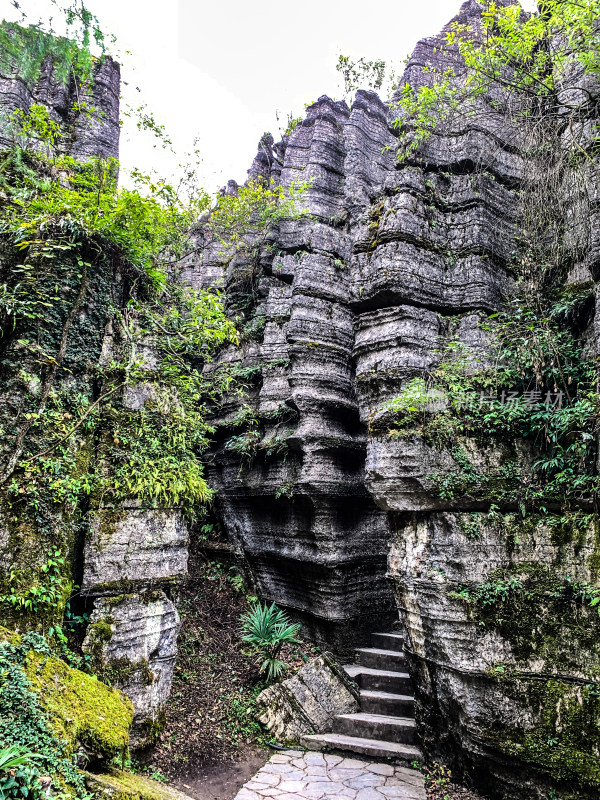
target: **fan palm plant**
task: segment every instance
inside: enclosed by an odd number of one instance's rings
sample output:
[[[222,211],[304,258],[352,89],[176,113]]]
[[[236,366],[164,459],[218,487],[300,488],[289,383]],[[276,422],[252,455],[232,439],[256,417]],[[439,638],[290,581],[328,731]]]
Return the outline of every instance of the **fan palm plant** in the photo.
[[[241,617],[242,629],[242,641],[247,642],[257,654],[258,658],[261,663],[260,670],[266,675],[267,683],[278,679],[286,669],[286,664],[279,658],[282,646],[286,643],[299,643],[296,637],[300,630],[301,625],[297,623],[292,623],[286,613],[277,607],[274,602],[270,606],[257,602],[248,612]]]

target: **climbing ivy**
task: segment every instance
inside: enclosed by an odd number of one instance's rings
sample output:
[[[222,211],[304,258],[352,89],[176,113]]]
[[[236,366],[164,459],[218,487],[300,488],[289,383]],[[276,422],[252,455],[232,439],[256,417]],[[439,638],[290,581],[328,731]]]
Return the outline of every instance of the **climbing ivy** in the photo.
[[[208,409],[219,403],[233,381],[225,365],[205,375],[205,367],[222,344],[237,341],[236,329],[225,314],[218,292],[194,290],[180,281],[181,264],[190,251],[189,228],[212,202],[206,193],[179,187],[133,172],[134,188],[122,189],[117,183],[119,164],[113,159],[94,158],[82,163],[58,152],[60,134],[44,106],[35,105],[13,116],[14,145],[0,154],[0,361],[4,399],[0,413],[0,484],[3,524],[8,525],[12,543],[28,541],[36,556],[26,566],[18,562],[0,584],[0,598],[5,619],[29,618],[29,625],[56,630],[72,588],[70,560],[77,530],[84,534],[90,508],[119,504],[128,497],[153,505],[183,505],[191,516],[212,497],[200,462],[212,431]],[[110,346],[103,357],[100,347],[108,325]],[[17,414],[10,398],[19,398]],[[122,296],[114,288],[123,285]]]

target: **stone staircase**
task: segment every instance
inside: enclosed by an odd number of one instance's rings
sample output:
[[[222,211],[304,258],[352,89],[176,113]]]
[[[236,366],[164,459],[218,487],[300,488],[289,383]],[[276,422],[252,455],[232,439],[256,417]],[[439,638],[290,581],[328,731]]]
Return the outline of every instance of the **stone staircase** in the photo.
[[[303,744],[310,749],[321,750],[348,751],[365,755],[411,762],[421,758],[421,750],[415,745],[416,729],[414,717],[414,701],[410,676],[406,671],[405,657],[403,651],[403,637],[397,633],[372,633],[370,647],[356,649],[356,663],[344,666],[347,673],[360,687],[360,712],[340,715],[334,718],[332,733],[303,736]]]

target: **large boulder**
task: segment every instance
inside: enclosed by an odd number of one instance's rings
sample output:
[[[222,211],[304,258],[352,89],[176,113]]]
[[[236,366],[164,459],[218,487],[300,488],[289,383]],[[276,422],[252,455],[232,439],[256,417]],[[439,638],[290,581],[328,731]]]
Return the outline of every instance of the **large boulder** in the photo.
[[[259,719],[278,740],[289,742],[298,741],[303,735],[330,731],[333,717],[340,714],[357,712],[359,706],[356,689],[347,676],[329,654],[325,653],[309,662],[293,676],[279,684],[272,685],[263,691],[257,698],[257,705],[264,709]]]
[[[10,744],[14,739],[14,731],[23,730],[35,723],[29,717],[30,707],[18,701],[19,693],[34,693],[37,697],[38,716],[42,716],[57,742],[57,749],[67,758],[74,755],[88,762],[108,761],[127,752],[133,715],[132,703],[119,690],[109,687],[95,678],[67,665],[64,661],[50,655],[40,647],[29,647],[27,639],[0,626],[0,651],[5,669],[1,688],[7,690],[0,698],[0,717],[10,715],[12,727],[6,728],[0,724],[0,744]]]
[[[94,668],[115,686],[122,690],[132,700],[135,712],[130,744],[135,749],[142,749],[153,743],[164,722],[164,707],[169,696],[177,650],[177,639],[181,621],[173,603],[161,590],[136,594],[128,594],[96,600],[83,648],[93,658]]]

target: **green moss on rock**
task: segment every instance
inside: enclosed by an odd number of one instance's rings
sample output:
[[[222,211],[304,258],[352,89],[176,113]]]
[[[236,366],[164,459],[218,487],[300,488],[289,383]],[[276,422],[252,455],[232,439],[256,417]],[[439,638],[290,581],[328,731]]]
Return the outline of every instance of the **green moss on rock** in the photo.
[[[556,679],[544,681],[517,681],[514,689],[523,692],[536,717],[535,725],[522,733],[510,735],[498,742],[501,749],[510,756],[516,757],[544,770],[556,781],[568,787],[576,793],[568,796],[575,798],[600,797],[600,688],[597,684],[577,685]]]
[[[95,774],[87,773],[86,782],[89,791],[94,793],[95,800],[189,800],[188,796],[172,788],[145,777],[128,772],[114,770],[109,773],[101,774]]]
[[[127,751],[130,729],[133,718],[133,707],[129,699],[120,692],[107,686],[94,678],[70,667],[59,659],[32,652],[27,655],[25,671],[33,690],[38,694],[41,704],[48,713],[50,723],[59,738],[69,742],[74,752],[80,743],[89,751],[104,758],[110,759]]]
[[[546,671],[554,672],[558,670],[580,674],[582,664],[586,664],[585,673],[592,680],[600,675],[600,617],[585,595],[584,585],[544,565],[533,562],[515,562],[503,568],[492,570],[484,583],[464,589],[462,594],[453,593],[452,597],[465,600],[470,617],[487,627],[494,628],[510,643],[516,664],[524,667],[533,660],[542,664]]]

